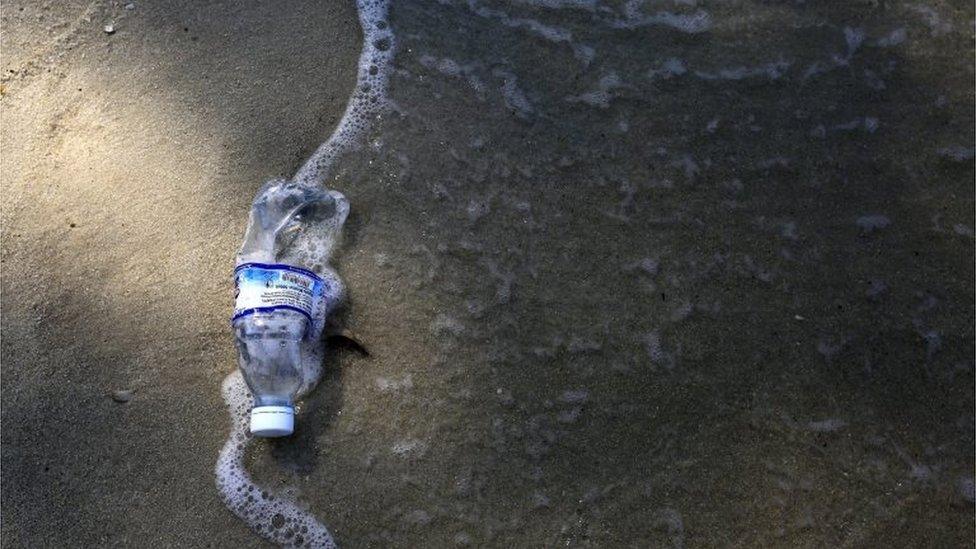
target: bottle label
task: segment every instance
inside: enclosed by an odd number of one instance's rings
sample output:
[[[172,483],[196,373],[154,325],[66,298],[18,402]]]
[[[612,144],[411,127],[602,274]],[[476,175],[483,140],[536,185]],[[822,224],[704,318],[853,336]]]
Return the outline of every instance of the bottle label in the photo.
[[[314,326],[323,316],[325,304],[325,281],[313,272],[289,265],[279,264],[246,263],[235,268],[235,308],[232,320],[258,312],[269,312],[277,310],[292,310],[305,315]]]

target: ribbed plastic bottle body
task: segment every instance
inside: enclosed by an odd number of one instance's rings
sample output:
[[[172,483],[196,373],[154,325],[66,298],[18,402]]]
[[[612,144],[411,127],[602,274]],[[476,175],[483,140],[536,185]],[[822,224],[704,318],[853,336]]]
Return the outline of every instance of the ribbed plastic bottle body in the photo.
[[[349,210],[348,202],[341,193],[285,180],[271,180],[260,189],[253,203],[244,242],[238,254],[236,273],[237,296],[233,324],[240,368],[255,400],[255,408],[252,414],[252,433],[259,434],[256,426],[259,422],[268,437],[291,433],[291,426],[279,428],[280,414],[293,413],[294,400],[301,387],[308,382],[302,363],[304,346],[316,344],[323,328],[326,314],[342,296],[342,284],[329,265],[332,250]]]
[[[301,344],[309,323],[302,314],[288,310],[278,310],[265,313],[256,313],[234,320],[234,328],[239,366],[255,400],[255,406],[293,406],[295,395],[301,386],[303,379],[301,361]]]

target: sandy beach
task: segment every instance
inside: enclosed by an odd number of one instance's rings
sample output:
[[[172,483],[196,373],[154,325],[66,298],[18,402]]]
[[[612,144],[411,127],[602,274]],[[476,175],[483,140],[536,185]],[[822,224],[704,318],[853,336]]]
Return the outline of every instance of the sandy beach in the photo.
[[[253,191],[268,177],[290,175],[329,132],[342,112],[354,81],[360,34],[353,4],[310,2],[283,12],[271,5],[207,4],[125,5],[48,2],[3,6],[2,180],[3,184],[3,541],[11,546],[253,546],[261,544],[221,503],[214,487],[213,466],[227,430],[227,415],[219,394],[220,380],[236,366],[227,310],[232,298],[233,255],[241,240]],[[116,390],[134,390],[131,402],[122,405],[111,398]]]
[[[964,546],[974,543],[974,6],[947,2],[727,3],[723,2],[394,2],[389,19],[397,43],[385,110],[331,170],[328,185],[345,193],[353,207],[335,265],[350,293],[337,320],[369,348],[370,357],[334,348],[319,387],[301,406],[294,437],[252,444],[246,463],[256,481],[316,515],[345,547]],[[229,430],[220,382],[237,367],[230,326],[234,261],[254,193],[270,177],[290,177],[335,128],[354,88],[362,35],[354,2],[243,3],[5,2],[0,10],[0,309],[2,541],[5,546],[263,547],[268,544],[223,506],[214,484],[214,465]]]

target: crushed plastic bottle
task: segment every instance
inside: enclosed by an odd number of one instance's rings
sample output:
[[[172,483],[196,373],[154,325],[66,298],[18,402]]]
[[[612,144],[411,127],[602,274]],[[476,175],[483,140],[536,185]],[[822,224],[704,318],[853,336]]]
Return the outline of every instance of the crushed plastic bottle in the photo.
[[[239,367],[254,398],[250,419],[251,434],[261,437],[289,436],[294,430],[294,403],[301,389],[314,382],[311,377],[315,376],[303,362],[306,347],[319,345],[326,317],[343,296],[344,288],[339,278],[329,265],[332,249],[338,238],[349,210],[348,200],[339,192],[290,180],[278,179],[267,182],[259,191],[253,203],[243,245],[238,253],[235,272],[235,307],[232,323],[236,339]]]

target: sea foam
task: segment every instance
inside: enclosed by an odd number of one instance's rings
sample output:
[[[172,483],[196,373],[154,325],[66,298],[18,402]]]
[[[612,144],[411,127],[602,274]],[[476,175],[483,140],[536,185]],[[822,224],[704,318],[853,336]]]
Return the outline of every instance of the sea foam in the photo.
[[[215,470],[217,487],[226,506],[253,530],[273,543],[288,547],[307,547],[330,548],[337,546],[326,526],[296,502],[273,493],[255,483],[244,467],[245,452],[251,441],[248,419],[253,400],[240,372],[236,369],[222,383],[222,395],[230,413],[230,434],[219,455]],[[357,9],[364,37],[364,42],[359,61],[356,87],[350,98],[343,116],[333,133],[311,156],[295,175],[294,182],[305,185],[320,185],[326,181],[337,158],[354,146],[371,122],[387,104],[386,90],[394,51],[394,35],[387,22],[388,0],[357,0]],[[321,377],[324,349],[321,340],[303,343],[302,353],[303,383],[297,397],[302,398],[315,387]],[[323,265],[330,252],[329,246],[304,241],[301,246],[305,264],[316,264],[315,256],[320,254]]]
[[[351,147],[369,125],[373,118],[385,108],[388,98],[386,93],[395,44],[394,35],[387,21],[388,0],[357,0],[357,7],[364,36],[364,42],[359,61],[356,87],[349,100],[343,116],[332,135],[317,149],[295,175],[296,181],[312,184],[320,184],[324,182],[337,157]]]

